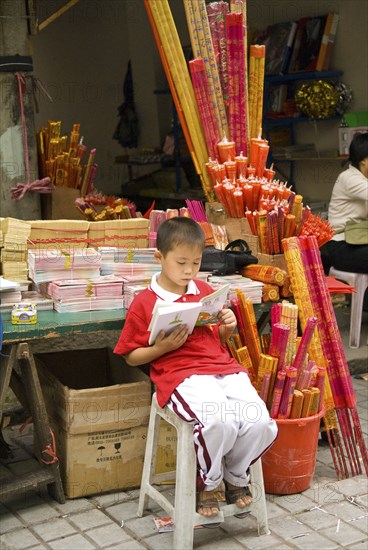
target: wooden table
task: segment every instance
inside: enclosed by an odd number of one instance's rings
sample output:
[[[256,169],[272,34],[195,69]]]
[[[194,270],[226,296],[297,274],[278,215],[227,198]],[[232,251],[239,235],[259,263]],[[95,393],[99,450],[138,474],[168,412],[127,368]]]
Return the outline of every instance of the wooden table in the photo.
[[[42,311],[38,313],[38,322],[34,325],[11,325],[10,313],[2,315],[4,349],[0,358],[0,426],[7,389],[10,386],[19,400],[32,416],[35,433],[38,439],[40,451],[36,453],[40,466],[39,470],[7,479],[2,482],[0,492],[1,497],[8,497],[28,489],[32,489],[47,485],[50,494],[61,503],[66,502],[60,476],[58,460],[55,451],[54,437],[51,430],[34,359],[30,345],[40,340],[50,340],[50,347],[53,340],[61,337],[70,338],[76,335],[99,333],[112,330],[121,330],[125,317],[125,310],[121,310],[80,312],[76,313],[58,313],[54,311]],[[7,444],[2,440],[3,448]]]
[[[32,352],[32,344],[42,341],[50,341],[50,349],[58,337],[70,340],[75,336],[101,334],[107,331],[121,331],[125,318],[125,310],[120,310],[67,313],[58,313],[54,311],[38,311],[38,322],[34,325],[11,325],[10,313],[2,315],[3,329],[3,354],[0,358],[0,424],[1,420],[7,388],[11,387],[21,404],[29,411],[33,418],[34,430],[38,437],[40,449],[45,449],[37,455],[40,465],[40,470],[24,476],[14,477],[1,483],[0,496],[10,496],[22,491],[40,486],[47,485],[50,494],[60,502],[64,502],[65,498],[60,477],[57,458],[53,454],[54,442]],[[271,303],[255,305],[258,329],[260,333],[268,321]]]
[[[3,314],[3,345],[28,341],[29,342],[45,338],[50,339],[61,337],[67,337],[79,334],[107,331],[108,330],[120,330],[123,325],[125,317],[125,310],[120,309],[116,310],[79,312],[71,313],[59,313],[55,311],[42,311],[38,312],[38,323],[34,325],[11,325],[10,314]]]

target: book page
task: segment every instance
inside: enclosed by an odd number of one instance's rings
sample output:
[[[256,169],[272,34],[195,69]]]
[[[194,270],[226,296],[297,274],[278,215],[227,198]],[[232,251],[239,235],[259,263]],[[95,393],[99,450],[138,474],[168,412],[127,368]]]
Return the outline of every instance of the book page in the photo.
[[[149,340],[149,345],[153,344],[157,337],[160,331],[164,331],[166,335],[170,334],[176,327],[186,325],[190,335],[193,330],[202,306],[201,302],[172,303],[168,305],[160,302],[158,307],[156,310],[151,323],[151,332]]]
[[[226,302],[227,295],[231,284],[226,284],[217,289],[216,291],[207,296],[202,298],[202,308],[198,317],[196,324],[196,326],[201,326],[212,323],[216,323],[218,320],[217,316],[223,307]]]

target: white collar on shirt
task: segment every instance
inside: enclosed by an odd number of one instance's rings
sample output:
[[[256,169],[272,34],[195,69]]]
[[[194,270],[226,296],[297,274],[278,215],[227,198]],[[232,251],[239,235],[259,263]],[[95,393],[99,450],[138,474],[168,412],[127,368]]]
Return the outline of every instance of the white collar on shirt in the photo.
[[[158,284],[157,279],[161,272],[154,274],[151,280],[150,289],[161,299],[165,301],[172,302],[177,300],[182,296],[175,293],[170,292],[164,289]],[[188,286],[186,294],[191,294],[196,295],[200,293],[199,289],[193,280],[188,283]]]

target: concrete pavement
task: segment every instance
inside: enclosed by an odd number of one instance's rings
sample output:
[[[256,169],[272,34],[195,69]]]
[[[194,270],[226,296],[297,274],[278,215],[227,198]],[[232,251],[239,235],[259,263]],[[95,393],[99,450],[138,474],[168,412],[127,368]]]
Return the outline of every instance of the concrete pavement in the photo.
[[[195,529],[194,547],[206,550],[227,550],[250,549],[259,550],[273,548],[280,550],[293,549],[325,550],[343,548],[351,550],[366,550],[368,545],[368,480],[365,474],[338,481],[334,470],[329,446],[320,439],[318,447],[315,474],[312,486],[300,494],[284,496],[267,495],[267,501],[270,535],[258,537],[255,518],[250,515],[246,519],[229,518],[217,529]],[[136,518],[139,489],[67,501],[62,505],[50,498],[46,491],[39,493],[31,492],[0,503],[0,550],[51,549],[55,550],[115,548],[121,550],[172,550],[173,532],[158,533],[153,520],[154,516],[165,516],[165,512],[151,502],[152,507],[143,518]],[[20,434],[18,425],[4,429],[4,435],[14,452],[14,458],[10,461],[0,461],[0,480],[12,473],[32,471],[37,464],[32,454],[33,438],[31,424]],[[366,336],[366,325],[360,350],[346,350],[347,359],[354,362],[353,384],[357,399],[359,415],[366,445],[368,441],[368,380],[361,378],[361,374],[368,371],[366,359],[367,355]],[[174,487],[165,485],[160,488],[173,499]],[[345,327],[343,341],[348,340]]]

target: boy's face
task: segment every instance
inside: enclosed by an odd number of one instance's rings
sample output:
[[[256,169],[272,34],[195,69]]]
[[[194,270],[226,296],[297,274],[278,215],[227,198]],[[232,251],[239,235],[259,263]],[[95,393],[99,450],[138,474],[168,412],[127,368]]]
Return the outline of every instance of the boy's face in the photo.
[[[158,282],[164,289],[177,294],[182,294],[186,293],[188,282],[195,278],[199,270],[202,256],[202,248],[199,246],[195,246],[182,244],[177,246],[164,257],[159,250],[155,250],[155,256],[160,262],[162,269],[160,276],[158,278]]]

